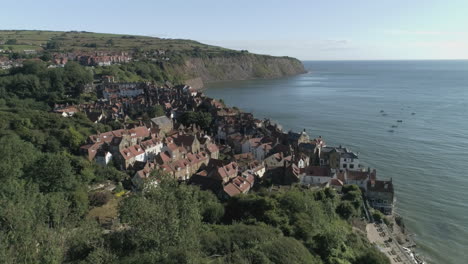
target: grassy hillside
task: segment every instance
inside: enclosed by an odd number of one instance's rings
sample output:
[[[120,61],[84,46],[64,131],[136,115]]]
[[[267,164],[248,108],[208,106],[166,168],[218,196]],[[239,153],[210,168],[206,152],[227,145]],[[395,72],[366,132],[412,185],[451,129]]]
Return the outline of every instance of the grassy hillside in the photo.
[[[144,36],[98,33],[79,31],[64,32],[58,31],[42,31],[20,30],[0,30],[0,43],[10,40],[16,40],[16,44],[5,44],[1,45],[5,49],[11,47],[16,50],[21,50],[25,48],[38,50],[43,50],[47,43],[51,41],[56,41],[61,44],[59,50],[64,51],[78,50],[87,51],[103,50],[108,51],[129,51],[134,49],[149,50],[156,50],[154,49],[177,51],[191,51],[195,49],[199,49],[199,51],[215,54],[221,52],[229,51],[228,49],[204,44],[192,40],[176,39],[166,39]]]
[[[164,39],[154,37],[84,32],[32,31],[0,31],[0,49],[21,54],[26,50],[36,50],[38,54],[71,52],[76,53],[103,52],[112,53],[127,52],[133,57],[134,61],[147,62],[156,65],[169,76],[171,80],[186,80],[199,77],[205,82],[227,80],[239,80],[259,78],[273,78],[304,73],[304,68],[301,62],[295,58],[252,54],[245,50],[239,51],[203,44],[193,40],[177,39]]]

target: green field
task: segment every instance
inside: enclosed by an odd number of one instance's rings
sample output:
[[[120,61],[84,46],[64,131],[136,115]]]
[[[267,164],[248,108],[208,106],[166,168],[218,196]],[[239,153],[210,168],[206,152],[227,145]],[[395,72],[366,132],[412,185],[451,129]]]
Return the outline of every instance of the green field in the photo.
[[[219,47],[207,45],[192,40],[176,39],[164,39],[153,37],[143,36],[112,34],[72,31],[70,32],[50,31],[16,30],[0,30],[0,43],[3,43],[0,48],[7,49],[11,46],[14,51],[20,51],[26,49],[42,50],[49,41],[58,43],[61,51],[76,51],[80,50],[85,51],[105,50],[110,51],[130,51],[136,49],[143,51],[150,50],[192,51],[195,50],[206,53],[215,53],[228,51],[230,50]],[[14,40],[17,44],[8,44],[8,40]]]

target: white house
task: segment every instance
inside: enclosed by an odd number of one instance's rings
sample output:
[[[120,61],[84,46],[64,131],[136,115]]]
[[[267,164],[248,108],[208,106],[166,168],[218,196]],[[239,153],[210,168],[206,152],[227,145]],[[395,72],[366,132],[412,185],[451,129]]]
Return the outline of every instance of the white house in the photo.
[[[251,167],[251,170],[250,170],[253,174],[259,178],[262,178],[264,175],[266,171],[266,169],[263,163],[264,162],[255,162],[255,165]]]
[[[162,141],[155,139],[152,139],[148,140],[141,142],[141,145],[145,152],[146,158],[146,160],[151,160],[155,158],[162,150],[163,149],[163,145]]]
[[[69,117],[73,116],[76,112],[80,112],[79,111],[75,106],[65,106],[67,107],[59,108],[54,109],[54,112],[57,113],[61,114],[64,117]]]
[[[347,184],[354,184],[365,190],[367,189],[367,185],[369,180],[373,179],[374,181],[376,178],[376,170],[370,171],[370,168],[366,171],[346,170],[344,173],[344,182]]]
[[[97,164],[104,166],[108,165],[111,161],[112,160],[112,156],[111,152],[107,151],[99,151],[96,156],[95,159]]]
[[[315,185],[323,184],[328,183],[331,179],[336,178],[335,174],[331,172],[330,168],[326,167],[314,166],[309,166],[301,170],[301,172],[299,176],[300,182],[301,184],[308,185],[308,184]]]
[[[247,152],[253,153],[253,150],[261,144],[261,138],[251,138],[249,139],[245,139],[242,143],[242,148],[241,146],[242,152],[243,153],[249,153]]]
[[[297,165],[299,169],[303,169],[307,167],[308,165],[309,167],[310,159],[310,158],[306,156],[301,156],[298,161],[298,165]]]
[[[341,152],[340,159],[340,169],[356,170],[360,170],[359,163],[360,165],[359,160],[357,154],[354,153],[345,148],[343,152]]]

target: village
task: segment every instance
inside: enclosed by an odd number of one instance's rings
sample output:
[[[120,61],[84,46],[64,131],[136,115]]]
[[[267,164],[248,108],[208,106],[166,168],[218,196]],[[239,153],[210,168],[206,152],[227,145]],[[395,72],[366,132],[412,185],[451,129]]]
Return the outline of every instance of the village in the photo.
[[[127,63],[134,60],[129,52],[120,52],[98,51],[78,51],[76,52],[53,52],[48,59],[50,62],[49,68],[64,67],[68,61],[75,61],[84,66],[109,66],[113,64]],[[9,50],[0,49],[0,55],[6,55],[4,56],[0,56],[0,69],[5,70],[22,66],[24,61],[33,59],[34,60],[39,60],[39,56],[44,53],[33,50],[24,50],[20,53],[14,53]],[[160,51],[163,56],[164,51]]]
[[[80,148],[80,152],[89,160],[103,166],[112,165],[131,176],[131,191],[143,192],[148,188],[157,187],[161,173],[179,181],[198,186],[203,190],[212,191],[221,201],[266,186],[281,188],[296,185],[311,189],[331,188],[340,193],[344,185],[357,185],[365,198],[362,206],[368,223],[365,228],[369,240],[376,245],[388,256],[392,263],[421,263],[408,248],[414,247],[414,242],[398,228],[390,229],[373,216],[371,210],[380,211],[395,223],[394,203],[395,199],[392,179],[378,179],[376,170],[365,166],[360,162],[358,154],[343,146],[328,146],[321,136],[311,138],[305,128],[302,132],[285,131],[277,124],[268,119],[257,119],[250,113],[244,112],[235,107],[227,107],[223,101],[207,97],[201,91],[187,85],[172,86],[169,82],[160,87],[150,83],[116,83],[114,76],[104,76],[96,89],[100,99],[93,103],[74,105],[56,105],[54,111],[66,118],[80,112],[96,123],[117,122],[125,127],[88,136],[87,143]],[[180,121],[188,113],[202,113],[210,117],[208,123],[184,123]],[[145,110],[156,106],[162,110],[159,116],[149,117]]]
[[[112,162],[115,167],[130,174],[134,191],[143,191],[146,186],[157,185],[158,179],[152,177],[152,172],[158,170],[170,175],[175,179],[199,186],[205,190],[210,190],[222,199],[249,192],[256,185],[268,181],[274,184],[283,185],[297,184],[313,188],[333,188],[339,192],[344,185],[355,184],[363,190],[370,206],[388,215],[393,213],[394,192],[392,180],[378,180],[376,170],[363,167],[357,154],[343,146],[328,146],[322,137],[311,138],[305,130],[301,132],[283,131],[280,126],[267,119],[263,120],[256,119],[251,113],[244,112],[234,107],[227,107],[222,101],[207,97],[200,91],[186,85],[158,87],[149,83],[115,83],[113,76],[104,76],[102,82],[97,89],[101,99],[91,104],[69,105],[56,105],[54,111],[65,117],[72,116],[79,111],[95,122],[120,121],[126,128],[90,135],[86,143],[80,150],[89,160],[105,166]],[[211,122],[207,128],[195,123],[185,125],[177,120],[187,112],[205,112],[211,116]],[[136,122],[127,123],[130,113],[156,105],[164,110],[164,115],[148,119],[136,118]]]

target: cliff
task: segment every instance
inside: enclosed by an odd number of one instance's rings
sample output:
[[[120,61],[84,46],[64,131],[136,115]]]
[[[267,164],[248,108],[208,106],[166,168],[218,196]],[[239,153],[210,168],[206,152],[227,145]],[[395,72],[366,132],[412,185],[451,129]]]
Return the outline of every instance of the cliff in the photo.
[[[243,54],[235,56],[224,56],[208,58],[200,58],[192,57],[187,59],[183,65],[178,66],[178,70],[183,71],[191,77],[200,77],[205,82],[223,81],[232,80],[243,80],[261,78],[275,78],[295,75],[305,73],[304,65],[297,59],[288,57],[276,57],[263,55],[249,54]]]
[[[20,57],[29,59],[45,55],[51,58],[65,54],[69,57],[94,56],[104,60],[106,56],[124,55],[132,59],[128,66],[120,65],[120,74],[114,71],[102,70],[107,74],[118,75],[120,81],[148,81],[163,82],[168,80],[175,83],[187,81],[197,87],[202,87],[204,82],[235,80],[243,80],[259,78],[275,78],[305,73],[304,67],[299,60],[288,57],[278,57],[254,54],[244,50],[240,51],[204,44],[196,41],[183,39],[165,39],[153,37],[115,34],[107,34],[79,31],[72,31],[66,32],[54,31],[0,30],[0,43],[9,41],[8,47]],[[35,50],[35,55],[26,55],[24,50]],[[0,49],[6,49],[4,45],[0,45]]]

